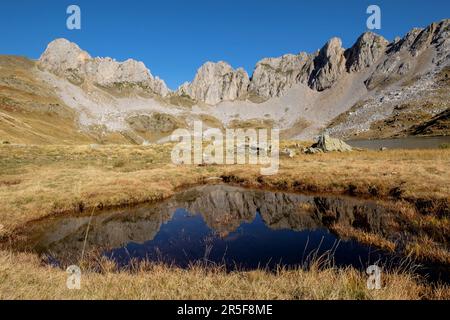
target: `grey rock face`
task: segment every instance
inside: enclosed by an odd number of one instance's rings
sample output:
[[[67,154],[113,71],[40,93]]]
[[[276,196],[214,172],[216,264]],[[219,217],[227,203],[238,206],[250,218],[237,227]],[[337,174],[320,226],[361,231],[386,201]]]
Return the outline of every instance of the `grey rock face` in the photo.
[[[74,43],[70,42],[65,39],[58,39],[51,42],[48,46],[46,50],[41,56],[38,63],[40,68],[44,69],[62,77],[66,78],[72,82],[80,85],[85,79],[86,73],[86,63],[92,58],[87,52],[82,50]]]
[[[345,51],[342,47],[342,41],[338,38],[332,38],[320,51],[316,58],[314,60],[314,70],[310,77],[309,84],[311,88],[320,91],[330,88],[342,75],[346,70],[346,61],[344,53]]]
[[[345,52],[347,68],[348,72],[358,72],[364,69],[373,65],[385,52],[387,46],[389,42],[381,36],[375,34],[371,32],[367,32],[362,35],[352,47]]]
[[[346,64],[345,51],[339,38],[332,38],[318,53],[309,55],[305,53],[301,53],[297,55],[287,55],[277,58],[270,58],[261,60],[257,65],[253,74],[250,85],[250,91],[266,99],[282,95],[295,84],[300,83],[307,85],[312,89],[322,91],[331,87],[335,84],[346,71]]]
[[[340,39],[332,38],[316,55],[308,55],[304,53],[297,55],[286,55],[279,58],[264,59],[257,64],[250,85],[250,91],[264,98],[270,98],[283,95],[293,85],[297,83],[307,84],[311,88],[318,91],[322,91],[332,87],[346,72],[357,73],[375,65],[375,70],[365,82],[368,89],[373,89],[381,83],[390,83],[398,80],[412,72],[417,64],[416,57],[428,48],[434,48],[437,52],[434,64],[439,65],[446,65],[450,59],[450,20],[448,19],[432,24],[424,29],[414,28],[403,39],[398,38],[390,44],[387,40],[380,36],[370,32],[364,33],[351,48],[345,51],[342,47]]]
[[[368,89],[373,89],[382,84],[388,84],[398,80],[412,71],[417,67],[421,67],[418,61],[418,56],[423,53],[426,49],[432,49],[437,52],[433,61],[434,67],[443,64],[448,64],[450,60],[450,20],[446,19],[438,23],[434,23],[424,29],[416,28],[407,33],[405,37],[390,44],[387,49],[385,57],[380,62],[371,76],[367,79],[365,83]]]
[[[371,32],[363,33],[350,49],[344,50],[340,38],[333,38],[320,50],[312,54],[303,53],[286,55],[276,58],[266,58],[258,62],[250,79],[247,73],[241,68],[236,70],[223,61],[215,63],[209,62],[200,67],[193,81],[182,85],[171,95],[191,97],[192,100],[212,105],[225,101],[232,101],[255,97],[265,100],[284,95],[292,87],[297,84],[304,84],[314,90],[323,91],[332,87],[348,73],[360,73],[371,67],[374,69],[364,82],[369,90],[383,87],[414,75],[420,67],[427,72],[449,63],[450,59],[450,20],[446,19],[432,24],[424,29],[415,28],[402,38],[397,38],[391,43],[382,37]],[[51,42],[39,61],[40,68],[65,78],[76,84],[81,84],[86,81],[105,87],[113,87],[119,84],[132,84],[153,92],[163,97],[167,96],[169,90],[163,81],[152,75],[142,62],[131,60],[119,62],[109,58],[93,58],[75,44],[62,38]],[[432,66],[422,65],[421,57],[423,53],[432,51]]]
[[[181,95],[188,95],[193,99],[213,105],[223,101],[233,101],[243,97],[247,94],[248,86],[250,81],[246,71],[240,68],[235,70],[228,64],[222,61],[217,63],[208,62],[200,67],[192,83],[185,83],[178,89],[177,93]]]
[[[420,28],[415,28],[410,31],[402,38],[398,41],[393,44],[388,52],[388,53],[392,52],[396,52],[410,48],[419,34],[424,30]]]
[[[304,52],[297,55],[288,54],[278,58],[266,58],[257,63],[256,67],[253,74],[249,90],[259,96],[267,99],[269,98],[281,96],[296,83],[307,83],[312,69],[313,67],[312,58]]]
[[[345,51],[339,38],[332,38],[318,53],[310,55],[303,53],[296,55],[290,54],[275,58],[267,58],[258,62],[250,81],[244,70],[239,69],[236,71],[224,62],[214,63],[208,62],[200,68],[193,82],[183,84],[176,92],[181,95],[187,95],[194,99],[211,104],[216,104],[222,101],[228,100],[232,101],[244,97],[250,93],[266,99],[282,96],[289,88],[298,83],[302,83],[315,90],[322,91],[332,87],[346,71],[346,62]],[[370,33],[361,37],[360,41],[356,44],[349,53],[351,60],[351,71],[358,71],[371,64],[383,53],[388,42],[381,37]],[[368,47],[359,49],[359,45]]]
[[[411,46],[411,52],[413,56],[417,56],[419,54],[424,50],[431,45],[435,45],[439,50],[446,46],[446,48],[443,48],[448,50],[450,34],[450,19],[446,19],[438,23],[433,23],[419,33],[414,42]]]
[[[46,50],[40,58],[38,64],[41,69],[49,71],[74,83],[78,85],[88,81],[101,86],[110,87],[115,85],[124,83],[138,85],[149,89],[159,96],[166,96],[169,91],[163,80],[153,76],[143,63],[130,59],[124,62],[118,62],[110,58],[92,58],[87,52],[80,49],[76,44],[72,43],[65,39],[57,39],[49,44]]]

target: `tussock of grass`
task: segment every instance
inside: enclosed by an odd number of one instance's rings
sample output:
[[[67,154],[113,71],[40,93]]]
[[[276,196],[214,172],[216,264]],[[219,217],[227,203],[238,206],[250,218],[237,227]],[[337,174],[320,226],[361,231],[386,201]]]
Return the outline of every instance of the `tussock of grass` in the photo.
[[[406,249],[407,255],[417,259],[434,262],[438,261],[447,265],[450,265],[450,254],[448,249],[438,244],[428,237],[424,237],[412,242],[408,243]]]
[[[336,224],[330,227],[330,229],[337,233],[342,238],[352,238],[357,240],[358,242],[370,245],[372,245],[390,252],[394,251],[396,247],[396,244],[390,240],[386,239],[379,235],[374,233],[364,231],[350,227],[346,227]]]

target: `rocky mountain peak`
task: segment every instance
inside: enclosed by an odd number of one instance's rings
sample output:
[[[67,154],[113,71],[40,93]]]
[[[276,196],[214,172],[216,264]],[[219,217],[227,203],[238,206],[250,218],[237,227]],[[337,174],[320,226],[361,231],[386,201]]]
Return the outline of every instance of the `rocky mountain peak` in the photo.
[[[450,59],[450,18],[437,23],[433,23],[425,28],[414,28],[401,39],[389,44],[385,55],[374,71],[364,83],[370,91],[380,85],[386,85],[413,75],[416,69],[424,69],[419,73],[424,74],[427,72],[436,72],[440,66],[448,64]],[[419,61],[418,56],[428,50],[432,50],[428,52],[433,52],[433,60],[426,63]]]
[[[320,51],[320,55],[330,58],[341,55],[342,54],[344,50],[342,47],[342,43],[341,39],[337,37],[333,37],[328,41]]]
[[[267,99],[269,98],[283,95],[286,91],[296,83],[300,82],[304,83],[308,82],[308,78],[312,64],[312,58],[307,54],[303,52],[297,55],[287,54],[277,58],[266,58],[258,62],[253,73],[249,90],[259,96]]]
[[[213,105],[223,101],[232,101],[244,97],[247,93],[248,86],[250,81],[248,75],[244,69],[240,68],[236,70],[234,69],[228,64],[222,61],[215,63],[211,62],[207,62],[199,68],[194,79],[191,83],[186,83],[181,86],[177,92],[182,95],[188,95],[193,99]]]
[[[166,96],[169,91],[165,83],[157,77],[154,78],[143,62],[129,59],[124,62],[118,62],[114,59],[97,57],[93,58],[85,51],[81,50],[77,45],[65,39],[57,39],[49,44],[47,48],[38,61],[39,68],[53,73],[58,76],[63,77],[78,85],[88,81],[100,86],[108,87],[112,87],[119,84],[125,84],[138,85],[155,93],[161,96]]]
[[[328,41],[315,58],[314,61],[314,69],[310,77],[309,85],[313,89],[320,91],[330,88],[341,76],[346,70],[346,64],[345,51],[342,47],[342,43],[341,39],[334,37]]]
[[[246,71],[241,68],[235,69],[224,61],[214,62],[207,62],[199,68],[192,82],[187,82],[180,86],[173,94],[187,96],[196,101],[212,105],[225,101],[231,101],[255,97],[264,100],[282,96],[292,87],[297,84],[303,84],[316,91],[323,91],[332,87],[348,73],[360,73],[373,66],[364,82],[369,91],[381,84],[388,84],[408,75],[418,68],[428,69],[446,64],[449,60],[450,40],[450,18],[432,24],[425,28],[414,28],[402,38],[397,38],[391,43],[381,36],[371,32],[363,33],[351,48],[344,50],[340,38],[332,38],[317,52],[309,54],[303,52],[298,54],[288,54],[278,57],[261,59],[257,64],[250,79]],[[57,39],[49,44],[39,61],[39,67],[78,84],[88,81],[103,87],[113,87],[124,83],[137,85],[145,90],[150,90],[156,94],[164,97],[170,92],[164,82],[151,74],[142,62],[129,59],[124,62],[118,62],[110,58],[93,58],[75,44],[63,39]],[[422,63],[419,67],[416,57],[427,51],[434,53],[428,65]]]
[[[417,56],[421,52],[432,44],[437,44],[435,45],[442,46],[446,41],[448,45],[448,40],[450,36],[450,19],[446,19],[438,23],[433,23],[426,28],[422,30],[416,37],[411,45],[411,52],[413,56]]]
[[[385,52],[386,48],[389,43],[385,38],[376,34],[372,32],[366,32],[358,38],[356,42],[351,48],[347,50],[345,54],[347,61],[347,70],[350,72],[358,72],[374,64]]]
[[[412,45],[416,39],[417,37],[424,29],[420,28],[413,28],[412,30],[407,33],[404,37],[399,40],[401,41],[394,42],[389,50],[389,52],[398,52],[402,50],[408,50]]]
[[[57,39],[49,43],[44,53],[41,56],[38,62],[39,67],[62,77],[68,78],[71,82],[80,82],[84,81],[85,67],[86,63],[92,58],[87,52],[80,49],[78,45],[65,39]]]

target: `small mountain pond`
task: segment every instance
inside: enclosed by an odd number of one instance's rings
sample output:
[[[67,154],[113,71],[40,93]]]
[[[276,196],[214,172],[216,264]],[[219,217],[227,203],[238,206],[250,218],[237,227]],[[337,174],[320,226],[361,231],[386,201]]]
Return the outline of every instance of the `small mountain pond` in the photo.
[[[202,263],[225,266],[227,270],[250,270],[260,268],[274,270],[279,266],[290,267],[306,266],[308,262],[321,257],[339,267],[352,266],[361,270],[374,263],[387,268],[395,267],[404,262],[400,256],[349,239],[341,238],[330,230],[332,225],[337,224],[379,234],[389,234],[389,224],[391,212],[375,202],[347,197],[313,196],[299,194],[246,189],[224,185],[205,185],[184,191],[158,204],[99,213],[91,216],[87,213],[82,215],[53,217],[31,224],[26,231],[24,239],[17,245],[18,250],[32,251],[48,257],[52,264],[77,264],[85,247],[86,251],[94,250],[113,260],[120,266],[126,268],[134,261],[145,260],[168,263],[184,268],[194,263]]]

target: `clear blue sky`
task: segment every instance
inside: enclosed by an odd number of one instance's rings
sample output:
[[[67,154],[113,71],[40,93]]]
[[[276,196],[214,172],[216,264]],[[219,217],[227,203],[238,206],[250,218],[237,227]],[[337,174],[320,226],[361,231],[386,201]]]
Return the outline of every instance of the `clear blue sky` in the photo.
[[[337,36],[342,38],[345,47],[351,46],[358,36],[366,30],[366,7],[371,4],[378,4],[382,10],[382,29],[377,32],[391,40],[397,35],[402,36],[413,27],[423,27],[434,21],[450,17],[450,0],[388,0],[384,1],[348,0],[344,1],[278,0],[136,0],[70,0],[0,0],[0,54],[24,55],[37,60],[50,40],[63,37],[75,42],[94,56],[108,56],[121,60],[132,58],[143,61],[154,75],[160,76],[172,88],[192,79],[198,67],[206,61],[227,61],[234,67],[243,67],[251,74],[256,63],[261,58],[303,51],[312,52],[321,47],[330,37]],[[80,5],[82,12],[82,28],[79,32],[66,30],[66,7],[71,4]]]

